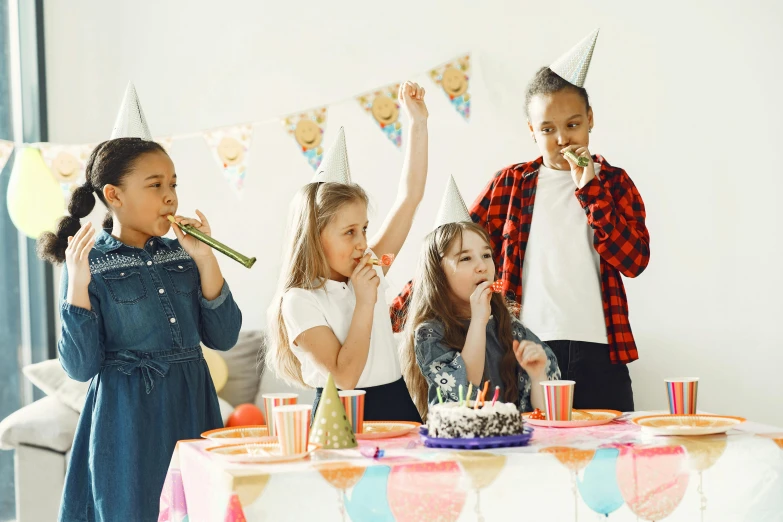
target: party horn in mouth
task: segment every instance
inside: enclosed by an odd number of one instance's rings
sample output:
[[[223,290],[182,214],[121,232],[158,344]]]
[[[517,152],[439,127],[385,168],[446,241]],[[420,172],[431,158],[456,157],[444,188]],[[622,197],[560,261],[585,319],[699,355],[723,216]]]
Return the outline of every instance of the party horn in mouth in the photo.
[[[378,266],[385,266],[387,267],[391,265],[394,260],[395,256],[394,254],[385,254],[379,259],[381,260],[375,258],[371,259],[370,264]]]
[[[197,229],[191,225],[183,225],[177,222],[173,216],[166,216],[170,222],[179,226],[181,230],[214,249],[222,253],[232,259],[238,262],[247,268],[251,268],[256,261],[255,257],[249,258],[241,254]]]
[[[585,156],[576,156],[576,154],[569,150],[564,153],[564,157],[565,156],[569,158],[580,167],[584,168],[589,165],[589,159]]]

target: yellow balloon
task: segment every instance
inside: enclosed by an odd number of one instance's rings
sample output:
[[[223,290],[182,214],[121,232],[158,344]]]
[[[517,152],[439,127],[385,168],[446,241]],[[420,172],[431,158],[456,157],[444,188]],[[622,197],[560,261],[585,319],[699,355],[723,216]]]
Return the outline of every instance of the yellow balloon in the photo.
[[[226,363],[222,356],[217,352],[205,347],[202,345],[203,354],[211,375],[216,392],[220,392],[226,384],[228,377],[228,368]]]
[[[8,210],[12,221],[17,228],[29,237],[35,239],[44,231],[54,231],[57,220],[64,215],[66,207],[61,187],[51,174],[38,149],[27,147],[17,149],[14,165],[10,176],[7,197]]]

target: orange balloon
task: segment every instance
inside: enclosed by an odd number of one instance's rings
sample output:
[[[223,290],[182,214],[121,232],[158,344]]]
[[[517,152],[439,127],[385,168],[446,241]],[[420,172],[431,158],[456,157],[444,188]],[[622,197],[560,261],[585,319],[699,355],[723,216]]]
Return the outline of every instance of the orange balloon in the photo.
[[[236,407],[234,411],[229,416],[226,423],[226,427],[246,426],[255,425],[265,425],[266,423],[263,414],[259,408],[252,404],[243,404]]]

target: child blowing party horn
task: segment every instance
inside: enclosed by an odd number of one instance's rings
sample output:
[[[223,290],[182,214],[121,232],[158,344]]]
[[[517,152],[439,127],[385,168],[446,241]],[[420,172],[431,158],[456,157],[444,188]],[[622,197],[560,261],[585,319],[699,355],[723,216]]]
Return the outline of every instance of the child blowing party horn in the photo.
[[[191,225],[183,225],[177,222],[173,215],[166,216],[170,222],[179,226],[181,230],[206,244],[212,248],[222,253],[232,259],[238,262],[247,268],[251,268],[256,261],[255,257],[249,258],[241,254],[204,233],[200,231]]]
[[[375,258],[371,259],[371,264],[377,266],[391,266],[395,258],[395,254],[385,254],[379,259]]]

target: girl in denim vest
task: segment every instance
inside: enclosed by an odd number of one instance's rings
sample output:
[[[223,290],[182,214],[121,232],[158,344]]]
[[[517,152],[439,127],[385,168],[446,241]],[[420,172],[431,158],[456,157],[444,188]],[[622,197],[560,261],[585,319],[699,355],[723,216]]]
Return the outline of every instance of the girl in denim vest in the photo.
[[[117,138],[98,145],[92,153],[86,169],[86,183],[75,190],[69,203],[69,215],[59,221],[56,233],[42,234],[38,246],[40,256],[54,263],[65,262],[61,287],[61,310],[62,337],[58,344],[61,365],[72,379],[91,382],[75,436],[60,512],[61,521],[157,520],[160,495],[172,452],[178,440],[196,438],[204,431],[222,426],[217,396],[199,343],[224,351],[235,345],[243,318],[210,248],[174,227],[177,241],[161,237],[171,229],[167,216],[176,214],[178,203],[176,191],[177,176],[171,159],[157,143],[139,138]],[[79,221],[91,212],[96,196],[110,209],[101,231]],[[176,216],[177,221],[211,234],[208,220],[198,211],[199,220]]]

